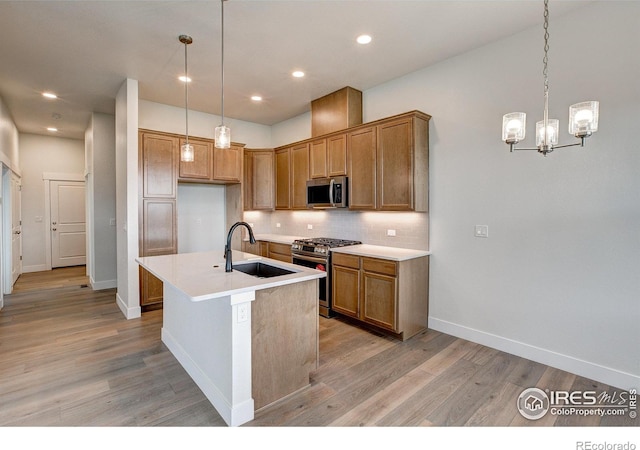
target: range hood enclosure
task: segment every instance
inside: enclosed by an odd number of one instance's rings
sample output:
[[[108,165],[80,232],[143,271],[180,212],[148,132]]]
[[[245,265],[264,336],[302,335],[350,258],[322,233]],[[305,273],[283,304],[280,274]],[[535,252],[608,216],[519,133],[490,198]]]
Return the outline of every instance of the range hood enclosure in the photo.
[[[323,135],[362,124],[363,117],[362,112],[362,92],[351,87],[346,87],[311,102],[311,117],[312,125],[311,129],[312,137]]]

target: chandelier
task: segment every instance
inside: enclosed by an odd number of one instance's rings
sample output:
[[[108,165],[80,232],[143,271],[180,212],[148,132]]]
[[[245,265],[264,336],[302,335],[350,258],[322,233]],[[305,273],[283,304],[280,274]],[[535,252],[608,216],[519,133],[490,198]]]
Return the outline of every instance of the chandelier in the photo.
[[[525,138],[526,126],[526,114],[522,112],[513,112],[503,116],[502,133],[502,140],[510,146],[510,152],[517,150],[536,150],[545,156],[555,149],[576,146],[584,146],[585,139],[598,129],[599,101],[587,101],[571,105],[569,109],[569,132],[581,141],[572,144],[558,145],[559,119],[549,119],[548,114],[549,92],[548,67],[549,33],[549,17],[548,0],[544,0],[544,51],[543,66],[544,88],[544,103],[543,120],[536,123],[536,148],[515,148],[516,144]]]

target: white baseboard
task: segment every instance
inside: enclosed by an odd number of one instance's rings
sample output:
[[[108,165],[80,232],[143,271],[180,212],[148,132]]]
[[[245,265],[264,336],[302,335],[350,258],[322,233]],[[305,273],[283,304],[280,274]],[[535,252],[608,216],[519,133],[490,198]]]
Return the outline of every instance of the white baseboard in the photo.
[[[22,269],[22,273],[28,273],[46,271],[50,270],[52,269],[48,268],[46,264],[40,264],[42,265],[37,265],[23,266]]]
[[[96,282],[93,278],[90,278],[90,283],[92,290],[101,290],[115,288],[117,287],[117,280],[109,280]]]
[[[129,308],[120,296],[119,293],[116,293],[116,302],[119,308],[127,320],[128,319],[132,319],[141,317],[141,310],[140,306]]]
[[[559,369],[622,389],[640,388],[640,377],[635,375],[631,374],[542,348],[457,324],[429,316],[429,328],[518,356]]]
[[[233,426],[239,426],[253,419],[254,417],[254,403],[253,399],[248,400],[239,404],[232,405],[208,376],[200,368],[197,364],[165,328],[161,329],[161,337],[162,341],[167,347],[198,386],[228,425]]]

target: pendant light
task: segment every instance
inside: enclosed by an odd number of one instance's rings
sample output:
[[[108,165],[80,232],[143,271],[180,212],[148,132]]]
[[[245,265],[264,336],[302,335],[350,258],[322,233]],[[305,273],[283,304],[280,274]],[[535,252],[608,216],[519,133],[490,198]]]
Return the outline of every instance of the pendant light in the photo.
[[[230,148],[231,140],[230,129],[224,125],[224,2],[227,0],[221,0],[221,124],[215,128],[215,148],[226,149]]]
[[[510,146],[510,151],[519,150],[536,150],[545,156],[555,149],[580,145],[584,147],[584,140],[598,129],[599,101],[588,101],[571,105],[569,111],[569,132],[581,141],[576,143],[558,146],[559,120],[548,118],[549,84],[548,78],[549,18],[548,0],[544,0],[544,51],[543,66],[544,88],[544,101],[543,120],[536,123],[536,148],[514,148],[515,144],[524,139],[526,126],[526,114],[522,112],[509,113],[503,116],[502,140]]]
[[[193,40],[190,36],[184,35],[179,35],[179,41],[184,44],[184,48],[185,54],[184,59],[185,63],[184,78],[182,79],[185,85],[185,143],[181,146],[180,157],[181,161],[186,162],[194,162],[194,147],[189,143],[188,122],[188,84],[190,80],[188,76],[187,63],[187,46],[193,42]]]

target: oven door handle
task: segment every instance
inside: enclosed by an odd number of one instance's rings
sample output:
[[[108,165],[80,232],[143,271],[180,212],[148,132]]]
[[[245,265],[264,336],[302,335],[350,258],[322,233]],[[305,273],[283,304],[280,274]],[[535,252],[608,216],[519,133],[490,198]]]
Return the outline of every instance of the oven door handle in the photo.
[[[314,257],[303,255],[299,255],[293,254],[292,256],[292,260],[298,259],[311,262],[320,263],[326,265],[328,264],[327,259]]]

